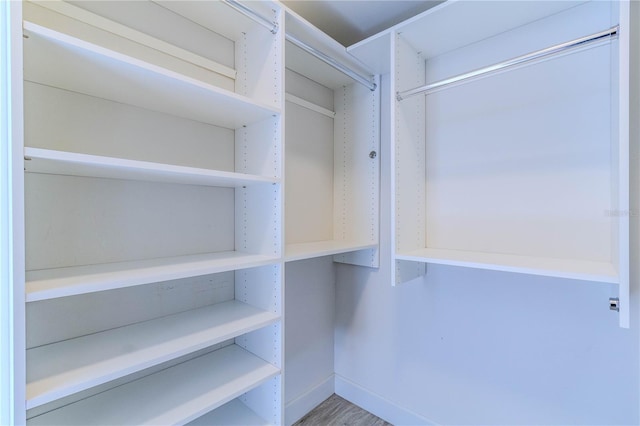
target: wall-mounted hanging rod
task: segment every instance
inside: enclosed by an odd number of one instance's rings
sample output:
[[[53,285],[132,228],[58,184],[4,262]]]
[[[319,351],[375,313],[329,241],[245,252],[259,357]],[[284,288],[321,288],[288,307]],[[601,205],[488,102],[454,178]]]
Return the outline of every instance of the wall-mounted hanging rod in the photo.
[[[258,13],[252,9],[235,0],[223,0],[229,6],[253,20],[268,29],[272,34],[276,34],[278,32],[279,26],[278,22],[269,19]]]
[[[286,40],[290,42],[331,66],[346,75],[373,91],[377,88],[377,84],[371,81],[371,79],[360,74],[354,71],[343,64],[338,62],[332,58],[320,51],[299,40],[293,36],[287,33],[286,36]]]
[[[543,49],[527,54],[499,63],[446,79],[402,92],[397,92],[396,97],[398,101],[420,94],[428,94],[434,91],[439,90],[451,85],[464,82],[504,70],[524,63],[541,59],[553,55],[561,53],[599,41],[616,36],[619,30],[618,26],[606,30],[573,40]]]

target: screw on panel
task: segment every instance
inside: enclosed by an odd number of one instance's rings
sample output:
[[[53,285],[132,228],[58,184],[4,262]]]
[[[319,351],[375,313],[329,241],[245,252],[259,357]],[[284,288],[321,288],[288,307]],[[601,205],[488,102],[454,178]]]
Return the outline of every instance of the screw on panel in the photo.
[[[375,159],[377,157],[377,153],[376,151],[372,151],[369,153],[369,157],[372,159]]]
[[[609,298],[609,309],[613,311],[619,312],[620,307],[619,304],[619,298]]]

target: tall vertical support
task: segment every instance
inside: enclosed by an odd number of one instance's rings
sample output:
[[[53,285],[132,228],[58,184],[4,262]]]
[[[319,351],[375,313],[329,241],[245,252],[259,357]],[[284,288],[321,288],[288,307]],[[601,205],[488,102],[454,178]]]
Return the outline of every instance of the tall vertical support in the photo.
[[[0,2],[0,205],[0,345],[3,349],[0,353],[0,424],[25,424],[25,364],[24,263],[23,164],[22,23],[22,3],[15,1]]]

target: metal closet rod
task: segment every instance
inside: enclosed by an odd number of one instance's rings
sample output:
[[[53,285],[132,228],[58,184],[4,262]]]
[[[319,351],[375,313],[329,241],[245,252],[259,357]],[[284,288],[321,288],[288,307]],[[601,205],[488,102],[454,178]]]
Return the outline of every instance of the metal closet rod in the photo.
[[[279,26],[278,22],[272,20],[262,15],[250,8],[246,6],[235,0],[223,0],[226,4],[268,29],[272,34],[276,34],[278,32]]]
[[[292,43],[303,50],[324,62],[368,88],[372,91],[376,91],[377,84],[371,81],[371,78],[362,75],[354,71],[345,65],[339,62],[320,51],[296,38],[286,32],[286,40]]]
[[[397,100],[400,101],[419,94],[428,94],[433,91],[442,89],[454,84],[463,82],[519,65],[544,58],[553,55],[561,53],[599,41],[606,38],[612,38],[618,34],[619,27],[615,26],[607,30],[559,44],[527,54],[496,64],[492,65],[436,82],[405,91],[396,93]]]
[[[330,57],[322,52],[299,40],[290,34],[286,34],[286,39],[295,45],[333,67],[373,91],[377,88],[377,85],[368,78],[352,70],[348,67]],[[268,29],[273,34],[277,34],[280,24],[267,18],[248,7],[235,0],[224,0],[226,4]]]

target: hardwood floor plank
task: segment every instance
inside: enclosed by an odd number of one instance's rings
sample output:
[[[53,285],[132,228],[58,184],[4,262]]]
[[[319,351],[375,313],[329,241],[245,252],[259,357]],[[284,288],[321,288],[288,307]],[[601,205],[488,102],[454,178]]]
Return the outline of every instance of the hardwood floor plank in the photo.
[[[292,426],[393,426],[386,422],[378,417],[334,394],[297,422]]]

